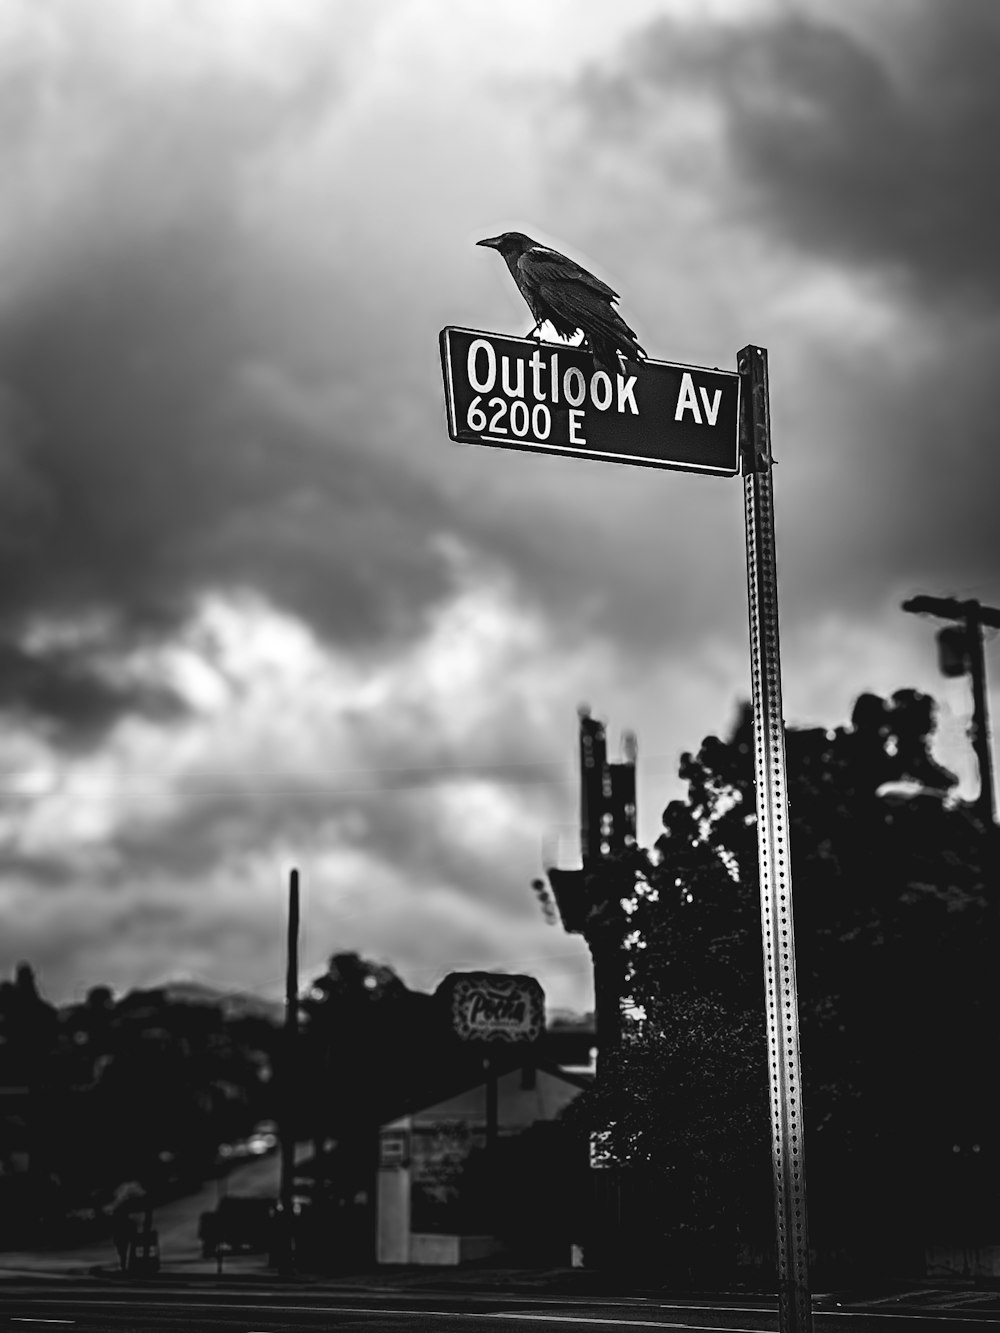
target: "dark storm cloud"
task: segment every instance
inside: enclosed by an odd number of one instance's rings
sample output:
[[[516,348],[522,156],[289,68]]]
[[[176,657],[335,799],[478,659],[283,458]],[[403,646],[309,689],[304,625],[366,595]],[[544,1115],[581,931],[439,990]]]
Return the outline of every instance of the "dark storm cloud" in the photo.
[[[123,713],[136,713],[152,719],[168,720],[186,712],[183,703],[174,692],[158,684],[120,682],[108,678],[100,663],[88,663],[81,653],[62,649],[31,652],[16,644],[0,642],[0,710],[7,710],[31,720],[44,718],[54,733],[54,739],[65,744],[79,744],[98,737]]]
[[[810,559],[788,566],[786,585],[801,601],[831,605],[847,599],[856,605],[867,596],[939,590],[947,594],[1000,597],[1000,533],[996,523],[994,498],[1000,485],[1000,455],[996,447],[994,367],[1000,354],[1000,339],[987,333],[959,353],[947,346],[900,382],[856,370],[842,375],[836,411],[844,445],[832,444],[843,467],[825,491],[823,511],[788,515],[787,526],[804,525],[803,540],[829,526],[829,548],[824,559]]]
[[[136,705],[146,711],[154,699],[98,686],[65,648],[56,662],[27,657],[20,643],[33,622],[96,617],[107,623],[108,650],[169,637],[206,590],[253,588],[339,642],[361,645],[416,628],[421,608],[443,591],[443,572],[424,540],[440,502],[404,463],[380,460],[340,423],[319,426],[290,411],[267,386],[276,375],[294,399],[295,375],[265,312],[281,298],[243,214],[251,184],[277,146],[328,107],[330,87],[308,71],[283,95],[228,85],[222,76],[151,95],[82,60],[70,77],[84,117],[99,93],[104,97],[92,172],[66,203],[68,218],[45,224],[46,246],[24,229],[18,274],[0,304],[0,613],[8,669],[0,701],[39,712],[50,708],[63,728],[72,729],[75,708],[86,731]],[[10,149],[26,158],[39,151],[28,98]]]
[[[1000,196],[996,146],[1000,135],[1000,12],[991,0],[960,0],[950,5],[914,5],[904,10],[886,39],[899,38],[899,60],[834,24],[803,16],[786,15],[710,26],[690,26],[663,17],[629,43],[621,71],[586,78],[586,94],[599,122],[618,133],[663,113],[655,98],[685,90],[708,91],[724,115],[732,165],[742,188],[733,202],[808,252],[875,269],[906,281],[923,294],[995,304],[1000,295],[1000,259],[994,227]]]
[[[576,105],[586,109],[586,132],[644,181],[650,218],[674,206],[677,187],[699,180],[725,248],[736,234],[764,238],[766,260],[779,266],[779,303],[800,298],[811,322],[798,346],[789,341],[787,316],[774,316],[759,285],[757,312],[746,306],[757,337],[771,345],[785,600],[789,614],[814,616],[818,608],[882,608],[887,597],[930,581],[956,592],[1000,571],[1000,540],[993,514],[1000,464],[995,442],[995,365],[999,350],[1000,257],[994,223],[1000,198],[995,147],[1000,138],[1000,10],[979,0],[945,6],[912,4],[878,16],[856,6],[843,24],[786,12],[706,25],[659,18],[576,84]],[[889,345],[880,347],[874,332],[882,319]]]
[[[78,858],[64,856],[57,853],[43,855],[36,853],[23,853],[8,845],[4,849],[4,870],[9,879],[23,879],[31,885],[32,891],[45,890],[73,890],[79,888],[80,871]],[[11,803],[6,802],[8,811]]]

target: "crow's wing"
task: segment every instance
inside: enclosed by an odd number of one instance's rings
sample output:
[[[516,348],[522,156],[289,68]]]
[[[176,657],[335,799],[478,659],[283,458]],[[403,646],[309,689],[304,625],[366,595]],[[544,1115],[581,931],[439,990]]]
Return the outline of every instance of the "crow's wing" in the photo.
[[[636,334],[625,322],[609,300],[578,281],[549,282],[543,283],[537,294],[539,299],[567,323],[579,328],[589,337],[605,336],[631,343],[635,342]]]
[[[540,246],[534,246],[522,254],[517,261],[517,266],[528,285],[544,294],[558,288],[562,284],[578,284],[609,301],[619,299],[618,294],[609,286],[570,259],[556,251]]]

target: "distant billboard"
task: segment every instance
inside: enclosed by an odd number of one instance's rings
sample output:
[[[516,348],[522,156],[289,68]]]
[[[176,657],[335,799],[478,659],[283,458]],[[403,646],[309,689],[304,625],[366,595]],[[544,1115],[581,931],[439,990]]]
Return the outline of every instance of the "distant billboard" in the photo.
[[[536,979],[528,976],[479,971],[467,973],[454,973],[445,978],[439,989],[448,1004],[453,1029],[460,1038],[467,1041],[508,1042],[530,1042],[538,1039],[544,1029],[545,1017],[544,991]]]

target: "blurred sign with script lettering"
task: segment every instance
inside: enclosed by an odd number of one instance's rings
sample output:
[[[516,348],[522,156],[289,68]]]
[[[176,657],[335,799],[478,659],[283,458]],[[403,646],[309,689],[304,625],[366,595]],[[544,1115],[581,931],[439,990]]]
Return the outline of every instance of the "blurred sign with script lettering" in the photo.
[[[438,990],[448,1005],[454,1031],[461,1039],[471,1041],[529,1042],[536,1040],[544,1030],[545,1014],[544,993],[538,981],[530,976],[483,972],[451,973],[441,984]]]

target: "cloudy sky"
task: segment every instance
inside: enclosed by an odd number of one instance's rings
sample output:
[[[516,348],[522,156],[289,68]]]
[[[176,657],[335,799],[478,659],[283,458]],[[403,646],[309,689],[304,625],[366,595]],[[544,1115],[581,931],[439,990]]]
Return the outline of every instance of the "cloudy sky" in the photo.
[[[640,835],[653,840],[683,752],[728,724],[749,687],[742,486],[735,481],[454,445],[447,439],[436,336],[445,323],[523,334],[530,321],[498,256],[472,243],[509,227],[532,232],[589,264],[622,293],[622,310],[653,357],[727,367],[751,340],[770,351],[785,707],[789,723],[841,724],[859,691],[922,687],[941,701],[937,750],[973,792],[966,683],[937,677],[932,624],[898,609],[916,591],[1000,601],[996,368],[1000,347],[1000,251],[997,247],[1000,13],[990,0],[719,0],[502,0],[344,0],[4,0],[0,7],[0,129],[6,201],[0,219],[0,707],[3,711],[0,975],[27,957],[52,1000],[183,976],[280,995],[287,870],[303,871],[303,971],[315,973],[332,950],[358,949],[428,990],[449,970],[480,966],[536,973],[554,1006],[590,1006],[589,960],[583,942],[545,924],[529,886],[548,847],[574,858],[576,705],[639,735]]]

